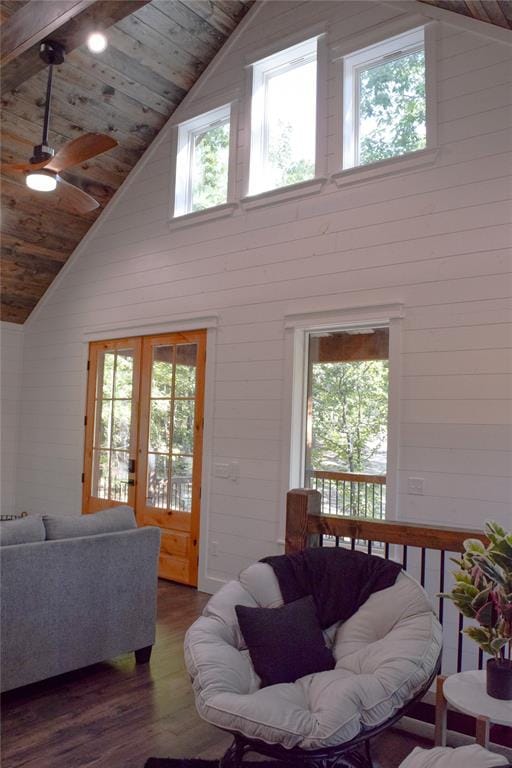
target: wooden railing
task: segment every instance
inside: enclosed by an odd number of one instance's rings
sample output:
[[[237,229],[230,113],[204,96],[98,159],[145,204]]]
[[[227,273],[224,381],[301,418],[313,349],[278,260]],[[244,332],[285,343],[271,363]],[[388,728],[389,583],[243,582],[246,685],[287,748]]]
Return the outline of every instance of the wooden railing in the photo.
[[[463,665],[464,639],[462,632],[465,625],[463,616],[454,611],[452,622],[446,622],[445,600],[438,595],[445,592],[447,579],[446,566],[447,553],[461,553],[465,539],[472,538],[480,539],[484,544],[488,544],[488,539],[482,531],[409,523],[327,515],[321,513],[322,501],[319,491],[306,489],[293,489],[287,495],[286,553],[298,552],[309,546],[337,546],[362,550],[401,562],[403,568],[413,575],[428,590],[443,629],[445,648],[452,646],[456,652],[456,659],[445,668],[447,672],[461,671]],[[477,663],[480,670],[483,664],[483,655],[479,650]],[[469,641],[470,653],[477,653],[475,645]],[[458,634],[454,640],[454,631]]]
[[[321,513],[328,515],[359,516],[368,518],[381,519],[385,518],[386,500],[386,476],[346,472],[313,470],[309,474],[311,487],[321,493]]]

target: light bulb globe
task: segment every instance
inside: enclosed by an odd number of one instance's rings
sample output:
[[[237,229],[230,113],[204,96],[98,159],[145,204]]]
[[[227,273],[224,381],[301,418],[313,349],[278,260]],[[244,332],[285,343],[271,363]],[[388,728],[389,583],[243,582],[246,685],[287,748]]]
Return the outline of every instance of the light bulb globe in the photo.
[[[96,54],[101,53],[106,49],[107,45],[107,39],[105,35],[101,32],[96,31],[90,34],[87,39],[87,47],[91,52]]]
[[[26,174],[26,184],[31,190],[42,192],[50,192],[55,190],[57,186],[57,180],[55,175],[47,171],[41,170]]]

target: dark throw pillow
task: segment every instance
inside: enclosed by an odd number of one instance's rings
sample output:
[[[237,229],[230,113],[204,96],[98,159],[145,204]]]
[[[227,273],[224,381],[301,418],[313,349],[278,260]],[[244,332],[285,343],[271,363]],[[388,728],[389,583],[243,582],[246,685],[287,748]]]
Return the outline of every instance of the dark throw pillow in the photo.
[[[277,608],[254,608],[238,605],[235,608],[240,628],[248,649],[255,670],[265,686],[281,683],[291,683],[304,676],[334,668],[335,660],[330,650],[326,646],[312,597],[310,595]]]

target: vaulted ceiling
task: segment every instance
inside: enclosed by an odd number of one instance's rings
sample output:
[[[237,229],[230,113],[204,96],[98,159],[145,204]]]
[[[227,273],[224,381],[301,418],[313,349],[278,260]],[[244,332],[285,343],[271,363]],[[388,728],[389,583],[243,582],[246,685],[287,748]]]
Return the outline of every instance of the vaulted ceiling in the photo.
[[[61,175],[95,197],[102,205],[95,211],[81,215],[54,204],[53,193],[42,195],[26,188],[23,175],[2,171],[1,319],[22,324],[70,255],[163,125],[250,7],[252,0],[49,0],[1,0],[2,58],[18,34],[20,47],[2,67],[2,163],[24,162],[31,156],[33,146],[41,143],[47,71],[38,55],[38,40],[23,51],[24,36],[19,34],[34,22],[40,9],[44,10],[47,37],[63,42],[68,52],[64,64],[55,68],[49,138],[56,151],[62,144],[87,132],[102,132],[116,138],[119,146]],[[107,28],[109,44],[105,52],[95,57],[83,43],[88,28],[100,25]],[[51,5],[61,14],[73,8],[81,12],[51,31]]]
[[[65,63],[55,68],[50,128],[50,143],[55,149],[86,132],[103,132],[115,138],[119,146],[62,174],[66,179],[95,197],[102,205],[92,213],[78,214],[55,203],[55,192],[44,196],[26,189],[23,176],[1,169],[1,319],[22,324],[97,217],[201,73],[244,16],[255,0],[1,0],[0,17],[2,44],[1,98],[2,110],[2,163],[25,162],[32,154],[33,146],[41,142],[47,72],[38,55],[39,41],[50,38],[64,44],[67,52]],[[420,1],[512,29],[512,2],[508,0],[422,0]],[[109,45],[105,52],[95,57],[83,44],[89,29],[99,26],[108,29]]]

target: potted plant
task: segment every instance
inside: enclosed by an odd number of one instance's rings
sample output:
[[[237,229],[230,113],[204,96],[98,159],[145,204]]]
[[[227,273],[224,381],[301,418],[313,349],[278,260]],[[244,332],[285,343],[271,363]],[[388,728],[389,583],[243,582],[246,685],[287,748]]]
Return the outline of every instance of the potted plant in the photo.
[[[485,525],[489,543],[487,547],[478,539],[469,539],[464,542],[464,551],[460,559],[453,559],[459,569],[454,572],[455,584],[451,592],[442,596],[452,600],[463,615],[476,621],[476,625],[465,628],[464,633],[476,642],[485,653],[493,657],[487,663],[487,693],[494,698],[505,700],[512,700],[512,533],[507,533],[501,526],[494,522],[490,522]]]

